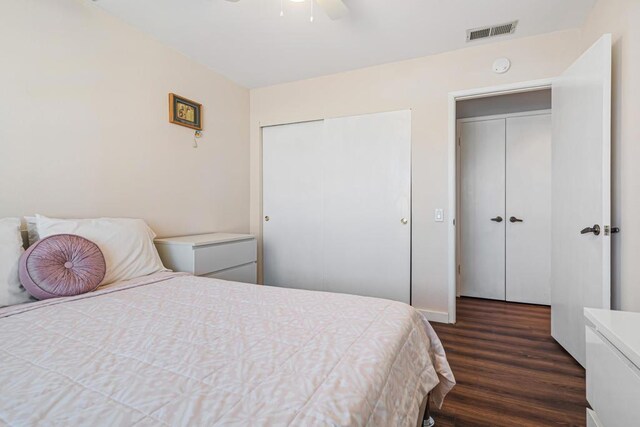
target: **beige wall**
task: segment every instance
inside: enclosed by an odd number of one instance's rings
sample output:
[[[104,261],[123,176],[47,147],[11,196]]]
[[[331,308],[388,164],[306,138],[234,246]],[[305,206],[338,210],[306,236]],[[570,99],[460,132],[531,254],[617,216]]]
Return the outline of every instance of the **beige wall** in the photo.
[[[447,312],[448,285],[447,256],[448,247],[447,222],[437,223],[433,221],[434,208],[448,208],[448,104],[447,93],[454,91],[558,76],[581,52],[581,33],[577,29],[534,37],[494,43],[427,57],[348,72],[298,82],[251,90],[251,231],[258,234],[261,229],[261,125],[282,123],[391,110],[412,109],[413,191],[413,302],[416,307],[437,312]],[[503,55],[512,59],[512,69],[504,75],[493,74],[491,67],[493,60]],[[448,222],[452,213],[446,212]]]
[[[251,91],[251,119],[249,123],[249,92],[101,11],[97,6],[83,0],[23,0],[4,3],[0,21],[0,97],[0,217],[40,213],[56,216],[125,216],[145,218],[161,236],[214,230],[243,231],[261,232],[261,148],[260,125],[400,109],[413,108],[413,258],[414,305],[438,312],[447,312],[447,223],[433,223],[433,208],[447,208],[447,92],[556,76],[605,31],[614,33],[613,150],[614,220],[623,232],[614,238],[614,308],[640,311],[640,197],[640,177],[635,173],[640,152],[640,28],[640,3],[633,0],[599,0],[582,30],[566,31],[541,36],[489,44],[453,52]],[[167,92],[175,92],[203,103],[205,132],[198,149],[191,148],[193,131],[167,122]],[[491,73],[490,64],[498,56],[510,57],[514,68],[504,76]]]
[[[636,0],[599,0],[587,20],[583,29],[582,48],[586,50],[602,33],[612,33],[613,39],[612,164],[613,209],[612,216],[614,225],[620,226],[622,233],[613,237],[612,253],[613,269],[613,286],[612,295],[614,308],[632,311],[640,311],[640,173],[639,169],[640,153],[640,3]]]
[[[249,92],[103,12],[93,2],[82,0],[14,0],[2,2],[0,26],[0,217],[38,213],[70,217],[111,216],[140,217],[146,219],[160,236],[216,230],[249,231]],[[192,148],[193,130],[168,123],[168,92],[174,92],[204,104],[204,135],[197,150]]]

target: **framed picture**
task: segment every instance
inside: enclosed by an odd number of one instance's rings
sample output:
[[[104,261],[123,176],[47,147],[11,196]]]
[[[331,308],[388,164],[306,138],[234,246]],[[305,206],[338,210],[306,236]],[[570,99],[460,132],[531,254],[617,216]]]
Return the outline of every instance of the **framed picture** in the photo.
[[[201,104],[171,93],[169,95],[169,121],[172,123],[198,130],[202,130],[202,106]]]

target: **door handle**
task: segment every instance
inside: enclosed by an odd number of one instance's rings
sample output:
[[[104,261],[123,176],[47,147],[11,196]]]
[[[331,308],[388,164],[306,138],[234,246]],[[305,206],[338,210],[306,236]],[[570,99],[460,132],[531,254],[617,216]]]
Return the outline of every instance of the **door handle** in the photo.
[[[503,218],[500,216],[498,216],[494,218],[491,218],[491,222],[492,221],[499,223],[503,221]]]
[[[516,216],[511,216],[509,220],[511,223],[522,222],[523,222],[523,220],[515,217]]]
[[[580,234],[585,234],[592,233],[597,236],[598,235],[600,234],[600,226],[597,224],[596,224],[592,227],[587,227],[581,230]]]

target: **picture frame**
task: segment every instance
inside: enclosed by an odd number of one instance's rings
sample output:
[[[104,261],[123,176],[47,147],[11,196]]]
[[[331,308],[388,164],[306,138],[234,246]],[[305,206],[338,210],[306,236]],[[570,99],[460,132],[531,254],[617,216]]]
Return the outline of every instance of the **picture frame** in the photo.
[[[202,130],[202,104],[180,96],[173,93],[169,93],[169,122],[175,124],[198,130]]]

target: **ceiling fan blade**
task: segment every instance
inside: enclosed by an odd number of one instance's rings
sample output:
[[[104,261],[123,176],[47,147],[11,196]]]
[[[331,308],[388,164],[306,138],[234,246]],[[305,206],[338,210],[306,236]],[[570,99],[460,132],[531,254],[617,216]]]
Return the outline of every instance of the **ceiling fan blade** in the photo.
[[[350,12],[344,1],[340,0],[316,0],[317,4],[323,9],[330,19],[335,20],[341,19],[346,16]]]

